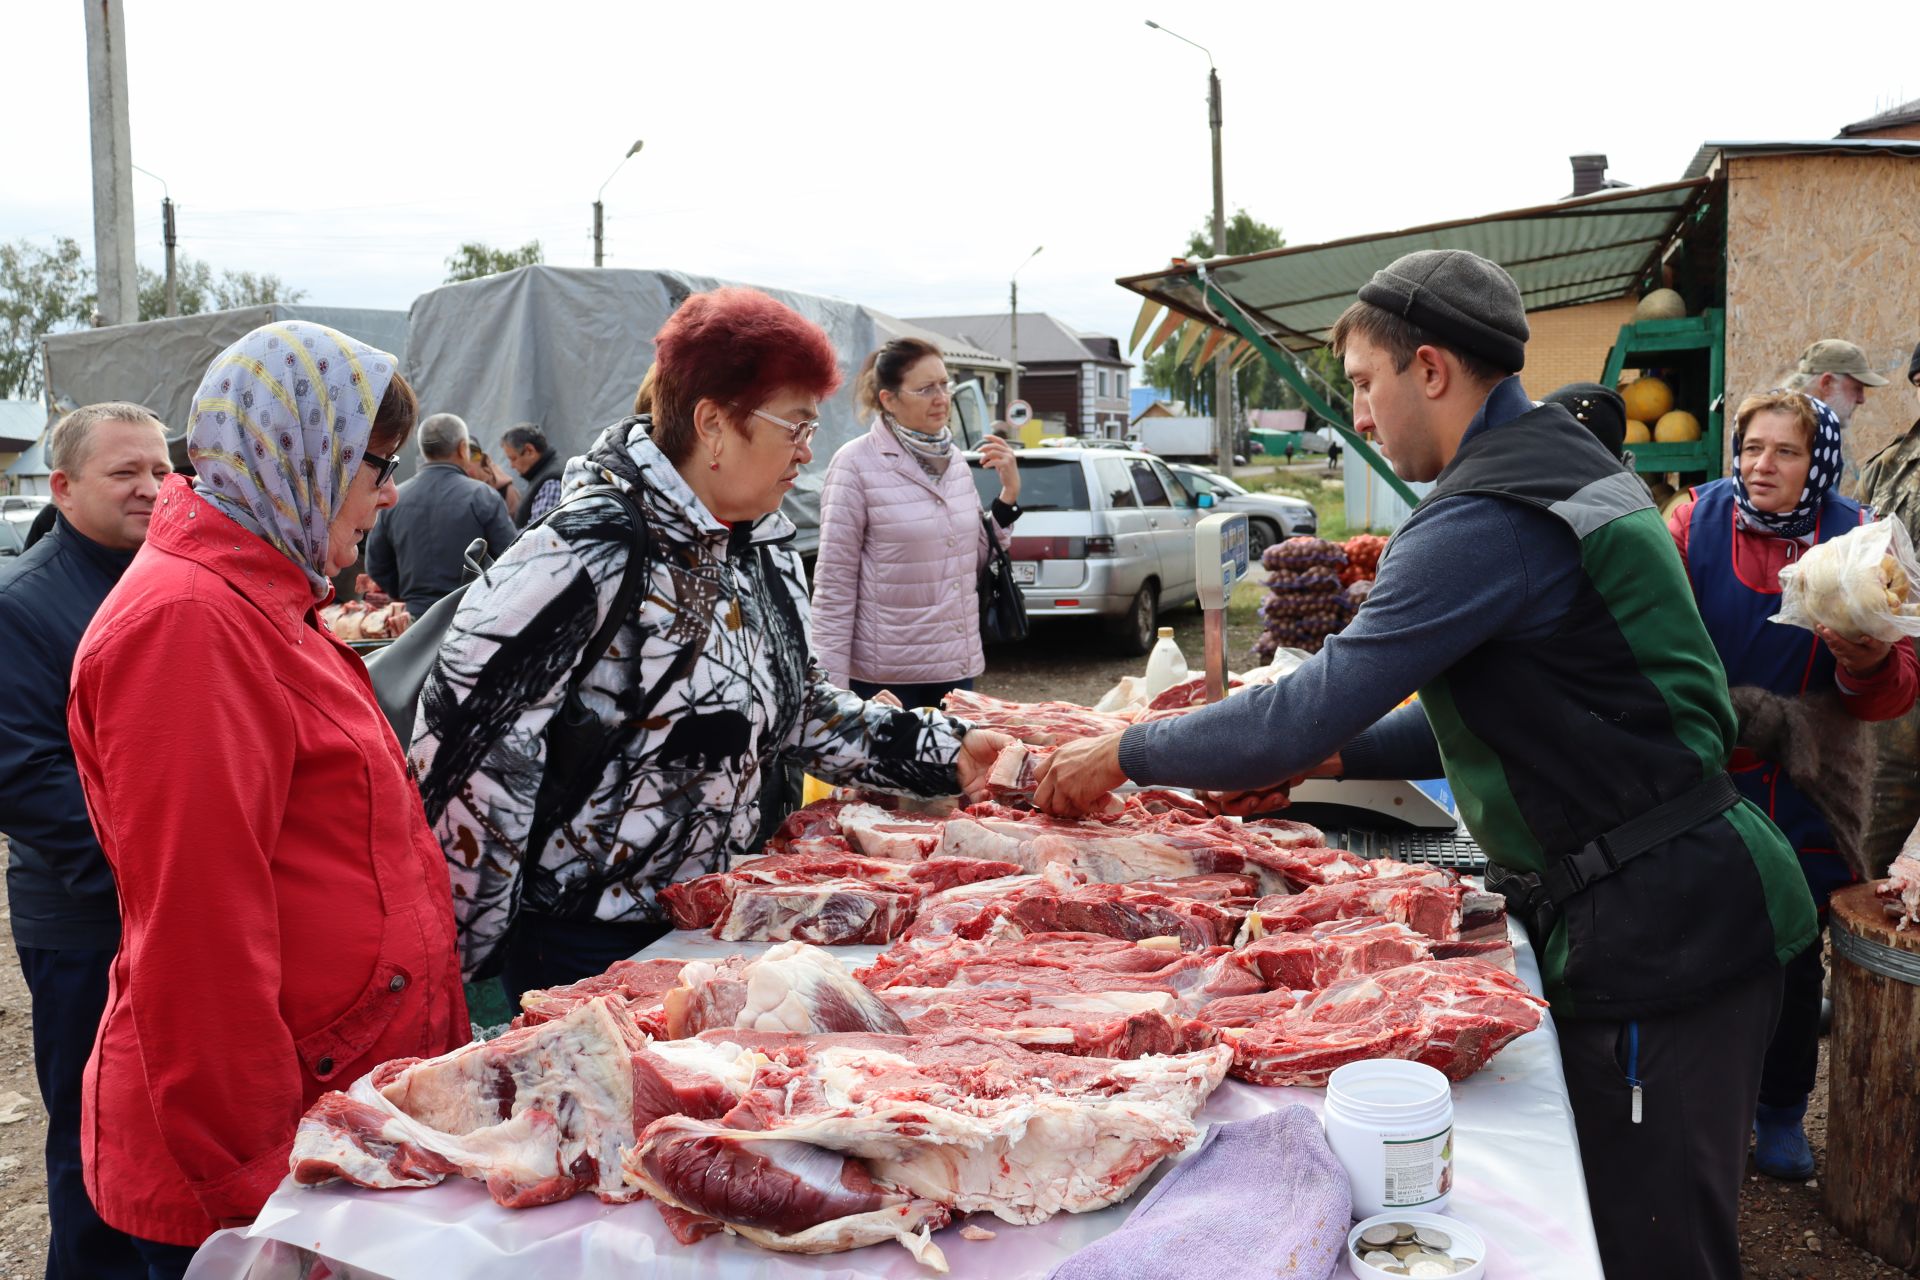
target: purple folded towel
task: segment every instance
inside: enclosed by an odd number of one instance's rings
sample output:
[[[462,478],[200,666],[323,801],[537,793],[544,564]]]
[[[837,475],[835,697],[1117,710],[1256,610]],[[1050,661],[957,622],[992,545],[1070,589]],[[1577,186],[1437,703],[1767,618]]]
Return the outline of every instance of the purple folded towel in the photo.
[[[1251,1120],[1214,1126],[1198,1151],[1166,1175],[1137,1206],[1119,1229],[1072,1255],[1051,1272],[1048,1280],[1177,1280],[1204,1274],[1214,1280],[1258,1276],[1276,1280],[1328,1280],[1341,1258],[1352,1217],[1347,1175],[1327,1144],[1320,1121],[1308,1108],[1296,1105]]]

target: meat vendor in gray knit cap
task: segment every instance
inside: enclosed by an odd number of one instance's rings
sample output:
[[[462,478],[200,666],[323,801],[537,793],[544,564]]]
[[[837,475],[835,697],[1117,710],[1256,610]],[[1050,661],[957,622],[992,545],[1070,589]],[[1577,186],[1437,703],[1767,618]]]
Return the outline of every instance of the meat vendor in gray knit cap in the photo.
[[[1121,782],[1198,788],[1224,813],[1270,812],[1302,776],[1406,779],[1447,774],[1465,823],[1490,860],[1488,879],[1528,928],[1555,1017],[1599,1244],[1608,1275],[1738,1277],[1737,1204],[1762,1059],[1782,998],[1782,964],[1815,938],[1814,907],[1787,841],[1758,809],[1740,798],[1725,770],[1737,731],[1722,669],[1647,488],[1562,404],[1533,404],[1520,382],[1529,330],[1520,289],[1499,265],[1462,250],[1409,253],[1377,273],[1333,327],[1332,344],[1353,384],[1354,428],[1375,435],[1399,476],[1435,485],[1393,537],[1366,608],[1289,678],[1185,715],[1062,746],[1043,764],[1037,802],[1057,815],[1078,816]]]

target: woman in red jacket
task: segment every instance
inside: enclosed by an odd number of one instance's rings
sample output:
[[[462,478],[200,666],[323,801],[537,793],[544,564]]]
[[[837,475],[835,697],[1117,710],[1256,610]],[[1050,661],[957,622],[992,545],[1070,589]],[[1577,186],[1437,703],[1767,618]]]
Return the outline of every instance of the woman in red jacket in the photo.
[[[1845,636],[1822,627],[1817,634],[1767,621],[1781,609],[1780,572],[1813,545],[1839,536],[1872,518],[1869,512],[1833,491],[1842,459],[1839,420],[1825,404],[1797,392],[1776,391],[1748,397],[1735,413],[1734,476],[1699,487],[1668,518],[1701,611],[1732,687],[1756,687],[1786,698],[1833,690],[1853,716],[1865,722],[1896,718],[1913,706],[1920,681],[1920,662],[1909,639],[1893,644],[1868,636]],[[1770,1176],[1804,1180],[1816,1170],[1801,1124],[1816,1074],[1823,971],[1819,944],[1788,961],[1781,1013],[1763,1067],[1756,1121],[1755,1165]],[[1777,764],[1743,749],[1730,762],[1735,783],[1788,835],[1824,920],[1829,893],[1854,878],[1825,820]]]
[[[171,478],[162,490],[145,547],[95,617],[76,655],[68,719],[92,821],[117,878],[124,939],[112,969],[108,1008],[86,1074],[81,1137],[87,1189],[103,1220],[135,1237],[153,1277],[180,1275],[195,1248],[218,1227],[249,1222],[284,1176],[297,1121],[314,1099],[393,1057],[439,1055],[468,1039],[445,862],[360,659],[317,621],[332,576],[350,564],[377,511],[393,505],[395,455],[414,424],[415,400],[391,356],[323,326],[291,321],[258,328],[216,358],[197,393],[190,447],[197,479]]]

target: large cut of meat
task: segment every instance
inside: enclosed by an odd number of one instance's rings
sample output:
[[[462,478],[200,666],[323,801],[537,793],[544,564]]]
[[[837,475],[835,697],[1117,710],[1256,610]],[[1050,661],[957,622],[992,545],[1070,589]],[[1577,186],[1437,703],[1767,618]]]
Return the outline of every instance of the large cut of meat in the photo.
[[[931,857],[942,843],[944,820],[892,812],[869,804],[853,804],[841,810],[839,820],[840,833],[859,852],[870,857],[898,861],[915,861]]]
[[[796,1034],[865,1031],[896,1033],[906,1030],[898,1017],[829,953],[794,940],[774,947],[756,957],[733,956],[718,962],[690,962],[683,968],[680,984],[664,998],[669,1035],[675,1040],[710,1031],[735,1029]]]
[[[1023,703],[1009,702],[971,691],[957,690],[946,694],[941,704],[948,713],[977,727],[1001,731],[1033,745],[1049,747],[1084,737],[1094,737],[1124,730],[1131,723],[1127,718],[1095,712],[1083,706],[1061,702]]]
[[[596,996],[613,995],[623,999],[642,1030],[655,1036],[664,1034],[666,1026],[663,1004],[664,995],[678,985],[685,960],[659,959],[617,961],[604,972],[567,985],[525,992],[521,998],[522,1012],[512,1021],[515,1028],[558,1019]]]
[[[1186,1026],[1171,995],[1164,992],[1063,992],[999,989],[889,988],[879,993],[888,1006],[903,1019],[909,1033],[918,1035],[960,1031],[1003,1039],[1030,1050],[1122,1059],[1172,1052],[1182,1047]]]
[[[1317,924],[1302,932],[1269,934],[1220,958],[1218,966],[1238,968],[1257,976],[1264,988],[1307,992],[1319,990],[1345,979],[1433,958],[1430,940],[1406,925],[1377,918],[1364,917]]]
[[[1047,933],[1083,933],[1136,941],[1157,937],[1175,937],[1184,949],[1195,950],[1232,943],[1244,920],[1245,913],[1209,903],[1177,898],[1129,884],[1096,884],[1061,890],[1046,883],[1002,900],[999,911],[1005,930],[1023,935]]]
[[[1457,1081],[1475,1072],[1513,1038],[1537,1027],[1544,1004],[1516,976],[1474,958],[1420,962],[1339,982],[1266,1019],[1220,1029],[1220,1039],[1234,1049],[1234,1075],[1260,1085],[1321,1085],[1336,1067],[1367,1058],[1404,1058],[1432,1065]],[[1233,1002],[1221,1000],[1201,1012],[1203,1022],[1239,1013]]]
[[[1309,932],[1313,926],[1334,920],[1376,917],[1404,924],[1431,939],[1445,942],[1506,937],[1504,902],[1499,896],[1475,890],[1444,869],[1428,867],[1387,878],[1375,878],[1307,888],[1297,894],[1260,899],[1247,918],[1250,933]]]
[[[748,885],[797,885],[839,880],[855,880],[878,885],[917,887],[930,893],[979,880],[1014,874],[1020,870],[1014,865],[967,858],[937,858],[907,862],[862,856],[849,850],[841,854],[799,853],[778,854],[740,861],[727,871],[712,873],[668,886],[660,895],[671,911],[676,929],[710,928],[725,919],[736,894]]]
[[[672,1116],[655,1123],[629,1158],[627,1166],[634,1182],[662,1204],[687,1217],[667,1219],[684,1244],[723,1225],[768,1250],[806,1254],[836,1252],[890,1240],[900,1242],[920,1261],[940,1273],[948,1271],[943,1252],[931,1242],[929,1231],[946,1225],[952,1215],[945,1204],[914,1197],[876,1182],[864,1162],[817,1145],[730,1127],[728,1122]]]
[[[1183,952],[1171,938],[1134,942],[1088,934],[1036,934],[1018,940],[974,940],[952,936],[919,944],[897,943],[855,976],[877,992],[896,987],[972,988],[1091,993],[1120,992],[1164,992],[1173,995],[1181,1008],[1197,1006],[1215,995],[1257,989],[1251,980],[1228,991],[1210,985],[1212,962],[1228,950],[1222,946]]]
[[[878,884],[856,879],[841,879],[810,883],[748,884],[737,887],[725,916],[714,927],[712,936],[729,941],[797,941],[818,945],[886,944],[899,936],[912,921],[922,892],[912,884]]]
[[[967,856],[1015,863],[1032,872],[1057,863],[1096,884],[1225,872],[1254,875],[1265,894],[1286,892],[1287,881],[1271,835],[1251,833],[1226,818],[1200,824],[1174,812],[1123,826],[1096,821],[1071,821],[1031,814],[1004,816],[981,804],[952,817],[944,825],[940,852],[953,856]]]
[[[1000,751],[989,768],[985,786],[987,798],[992,801],[1030,803],[1037,785],[1037,765],[1051,753],[1051,748],[1035,747],[1017,740]]]
[[[1059,1212],[1087,1212],[1122,1199],[1164,1158],[1187,1149],[1200,1135],[1192,1119],[1223,1078],[1232,1056],[1225,1047],[1125,1061],[1028,1052],[1005,1040],[964,1035],[897,1037],[863,1035],[798,1037],[743,1034],[730,1037],[768,1060],[726,1122],[738,1130],[802,1142],[863,1160],[874,1182],[965,1212],[990,1212],[1013,1224],[1039,1222]],[[628,1167],[643,1166],[655,1126],[628,1157]]]
[[[577,1006],[563,1016],[465,1046],[439,1058],[390,1062],[354,1083],[348,1092],[324,1094],[298,1125],[290,1164],[296,1181],[311,1185],[339,1177],[367,1187],[431,1186],[453,1171],[484,1182],[496,1202],[515,1208],[549,1203],[586,1190],[610,1202],[630,1200],[636,1191],[623,1180],[619,1156],[643,1128],[665,1115],[714,1117],[727,1113],[752,1079],[753,1065],[737,1048],[703,1041],[651,1042],[628,1015],[621,997],[603,994]]]

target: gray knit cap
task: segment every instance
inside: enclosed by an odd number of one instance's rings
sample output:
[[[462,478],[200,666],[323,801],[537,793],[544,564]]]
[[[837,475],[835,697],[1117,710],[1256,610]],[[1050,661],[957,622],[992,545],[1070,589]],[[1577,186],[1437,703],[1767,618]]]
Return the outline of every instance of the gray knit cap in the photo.
[[[1512,374],[1524,368],[1525,347],[1530,331],[1521,294],[1513,279],[1498,264],[1465,250],[1427,250],[1406,254],[1378,272],[1357,292],[1360,299],[1404,318],[1453,346]]]

